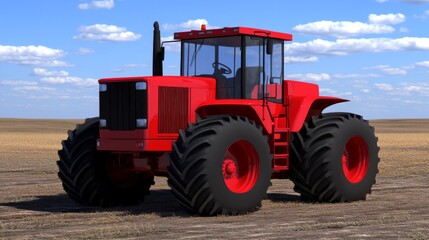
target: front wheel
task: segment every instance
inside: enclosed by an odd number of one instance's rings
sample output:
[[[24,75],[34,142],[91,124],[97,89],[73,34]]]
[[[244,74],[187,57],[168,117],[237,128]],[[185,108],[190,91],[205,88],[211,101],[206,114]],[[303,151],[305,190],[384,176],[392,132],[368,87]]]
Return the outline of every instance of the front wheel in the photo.
[[[313,117],[304,125],[300,132],[294,134],[291,148],[290,171],[290,177],[295,185],[294,190],[301,194],[302,198],[313,201],[326,202],[347,202],[366,199],[366,195],[371,192],[371,188],[375,182],[379,161],[378,152],[377,139],[374,133],[374,128],[368,125],[367,121],[363,120],[361,116],[349,113],[331,113]]]
[[[133,172],[116,164],[117,160],[117,156],[110,154],[109,152],[97,151],[96,146],[96,141],[99,136],[99,118],[86,119],[84,124],[78,124],[75,130],[68,132],[68,138],[62,142],[63,148],[58,151],[59,159],[57,162],[59,169],[58,175],[62,182],[63,187],[66,193],[73,199],[78,202],[86,205],[106,207],[120,205],[129,205],[136,204],[143,201],[145,195],[149,193],[150,186],[154,184],[153,176]]]
[[[260,207],[261,201],[266,194],[272,172],[270,151],[267,137],[262,133],[262,128],[245,117],[233,116],[216,116],[200,120],[185,131],[180,131],[178,140],[173,145],[173,150],[170,156],[170,165],[168,169],[169,177],[168,182],[174,195],[178,199],[180,204],[192,211],[204,215],[230,214],[235,215],[254,211]]]

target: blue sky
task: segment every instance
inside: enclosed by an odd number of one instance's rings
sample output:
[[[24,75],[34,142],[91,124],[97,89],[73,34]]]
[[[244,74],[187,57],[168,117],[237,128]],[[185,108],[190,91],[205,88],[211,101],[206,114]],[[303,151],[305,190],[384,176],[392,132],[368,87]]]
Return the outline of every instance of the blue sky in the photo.
[[[84,118],[98,115],[98,90],[97,79],[105,77],[136,76],[151,75],[152,37],[152,25],[155,20],[160,22],[163,40],[169,40],[175,31],[199,29],[202,22],[211,27],[246,26],[290,33],[294,34],[294,41],[285,44],[285,77],[319,84],[322,95],[332,95],[352,100],[334,107],[329,111],[346,111],[358,113],[369,119],[408,118],[429,118],[429,0],[413,0],[281,1],[183,1],[93,0],[69,1],[40,0],[36,1],[20,0],[0,2],[0,117],[37,118]],[[179,75],[179,50],[171,45],[164,64],[164,74]]]

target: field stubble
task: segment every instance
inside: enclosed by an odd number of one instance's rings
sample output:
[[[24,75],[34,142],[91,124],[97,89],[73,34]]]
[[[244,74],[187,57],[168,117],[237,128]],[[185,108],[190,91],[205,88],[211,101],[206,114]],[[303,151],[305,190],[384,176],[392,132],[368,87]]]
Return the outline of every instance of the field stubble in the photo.
[[[304,238],[309,239],[332,238],[344,239],[385,238],[429,239],[429,120],[397,120],[373,121],[379,141],[381,162],[377,183],[367,201],[336,204],[313,204],[301,202],[292,189],[293,185],[289,180],[275,180],[261,209],[255,213],[239,216],[200,217],[188,214],[177,204],[169,191],[165,178],[156,178],[156,184],[143,204],[135,207],[103,209],[79,206],[69,199],[64,193],[60,182],[56,175],[57,150],[61,147],[60,141],[65,138],[67,129],[74,128],[75,123],[81,121],[0,119],[0,239],[55,239],[158,238],[174,238],[178,239],[199,238],[217,239],[238,237],[259,239],[278,238]]]

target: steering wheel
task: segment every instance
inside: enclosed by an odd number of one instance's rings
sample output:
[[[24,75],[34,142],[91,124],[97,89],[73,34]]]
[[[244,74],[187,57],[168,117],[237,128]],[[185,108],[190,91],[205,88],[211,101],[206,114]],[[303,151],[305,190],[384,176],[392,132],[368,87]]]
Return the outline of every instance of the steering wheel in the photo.
[[[216,62],[215,61],[212,65],[212,66],[215,70],[216,72],[216,70],[221,72],[221,74],[231,74],[232,72],[232,71],[229,67],[222,63]],[[219,66],[223,67],[219,69],[218,68],[217,70],[216,65]]]

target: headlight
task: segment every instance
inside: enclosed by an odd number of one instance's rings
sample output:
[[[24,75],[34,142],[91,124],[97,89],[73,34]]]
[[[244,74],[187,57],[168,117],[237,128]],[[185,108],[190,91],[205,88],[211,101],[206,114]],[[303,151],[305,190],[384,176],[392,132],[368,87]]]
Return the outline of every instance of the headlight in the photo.
[[[144,128],[147,127],[147,119],[145,118],[141,119],[136,119],[136,126],[140,128]]]
[[[102,128],[107,126],[107,120],[105,119],[100,119],[99,122],[100,127],[102,127]]]
[[[147,88],[147,83],[145,82],[136,82],[136,90],[146,90]]]
[[[107,84],[100,84],[99,87],[99,91],[101,92],[103,92],[107,91]]]

